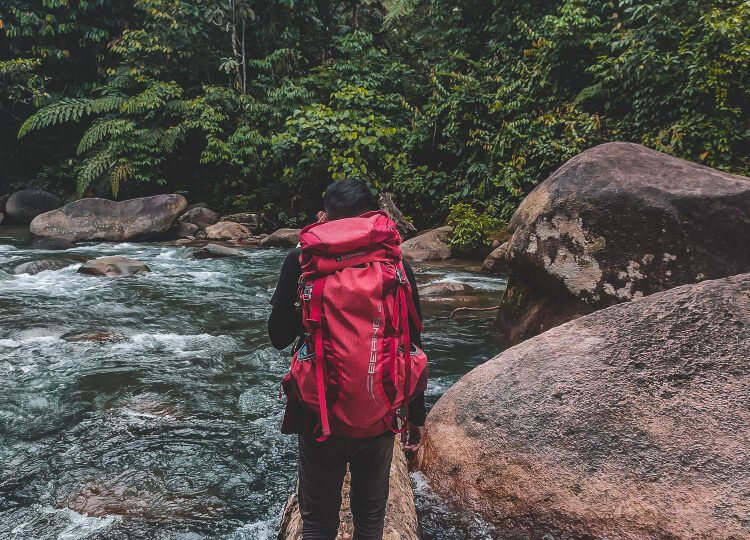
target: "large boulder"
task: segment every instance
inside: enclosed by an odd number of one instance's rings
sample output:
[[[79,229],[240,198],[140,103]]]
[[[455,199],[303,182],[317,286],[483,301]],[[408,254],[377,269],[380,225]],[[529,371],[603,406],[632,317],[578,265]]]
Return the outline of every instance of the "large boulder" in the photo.
[[[449,259],[452,254],[452,249],[448,242],[448,238],[453,229],[449,226],[445,226],[427,231],[402,243],[401,246],[403,257],[408,260],[414,262],[433,260],[442,260]]]
[[[27,189],[13,193],[7,200],[5,204],[5,213],[10,221],[16,224],[29,224],[37,216],[46,212],[59,208],[63,204],[59,197],[51,193],[42,190],[34,189]]]
[[[300,229],[283,228],[278,230],[277,230],[264,238],[259,242],[259,246],[264,247],[296,247],[299,242]]]
[[[596,312],[549,331],[508,350],[467,374],[437,402],[428,417],[426,446],[421,465],[433,488],[496,523],[504,537],[541,538],[545,533],[557,538],[677,539],[750,538],[750,410],[750,273],[681,287]]]
[[[499,326],[512,344],[559,324],[595,310],[681,285],[750,271],[750,179],[732,175],[679,159],[631,143],[608,143],[586,151],[566,163],[524,200],[511,220],[510,228],[513,233],[508,245],[509,285],[499,313]]]
[[[205,229],[206,238],[217,240],[242,240],[250,238],[252,235],[252,231],[245,226],[241,224],[233,222],[224,222],[222,221],[210,226]]]
[[[167,233],[178,215],[183,211],[187,203],[182,195],[166,194],[118,202],[96,198],[83,199],[70,203],[59,209],[39,215],[32,222],[30,228],[34,235],[65,240],[73,242],[93,240],[120,241],[160,238]]]
[[[145,262],[122,256],[106,256],[95,259],[86,262],[78,269],[78,273],[87,275],[111,277],[117,276],[141,274],[151,271]]]

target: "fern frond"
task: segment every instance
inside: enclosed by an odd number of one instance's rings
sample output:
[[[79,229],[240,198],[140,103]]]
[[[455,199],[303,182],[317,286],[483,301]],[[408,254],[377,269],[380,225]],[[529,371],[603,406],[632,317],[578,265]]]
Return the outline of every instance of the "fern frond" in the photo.
[[[133,130],[135,126],[134,122],[129,120],[117,118],[105,118],[94,122],[84,134],[79,143],[77,150],[78,155],[85,153],[105,138],[111,135],[119,135]]]
[[[126,181],[130,176],[130,161],[121,158],[113,168],[109,176],[109,181],[111,190],[114,197],[117,197],[121,184]]]
[[[92,100],[91,105],[91,112],[100,114],[114,111],[119,109],[125,100],[125,96],[121,94],[109,94]]]
[[[419,0],[392,0],[386,3],[386,8],[387,12],[383,21],[383,26],[386,28],[392,28],[401,18],[410,14],[414,11],[419,3]]]
[[[18,134],[18,138],[25,136],[27,132],[70,121],[79,121],[83,116],[92,113],[92,100],[85,98],[64,98],[42,108],[28,118],[21,127]]]
[[[170,127],[165,130],[162,138],[161,145],[164,150],[169,153],[173,151],[178,143],[184,141],[187,131],[183,124],[178,124],[180,125]]]
[[[78,197],[82,196],[85,191],[91,183],[100,177],[111,167],[113,162],[112,155],[109,149],[104,149],[84,161],[78,173],[77,186]]]

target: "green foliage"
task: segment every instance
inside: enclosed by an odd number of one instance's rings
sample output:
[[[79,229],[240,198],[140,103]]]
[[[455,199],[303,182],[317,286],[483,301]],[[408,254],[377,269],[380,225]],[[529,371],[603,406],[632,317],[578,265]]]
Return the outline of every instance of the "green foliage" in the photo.
[[[502,221],[487,212],[479,214],[471,205],[464,203],[459,203],[451,206],[448,218],[448,224],[454,226],[449,239],[449,244],[460,251],[467,252],[487,247],[491,244],[490,236],[504,225]]]
[[[403,210],[423,228],[450,219],[457,222],[453,242],[467,249],[485,244],[487,231],[507,220],[521,199],[563,162],[591,146],[614,139],[639,142],[668,153],[741,174],[750,173],[750,3],[740,0],[529,0],[468,0],[448,4],[434,0],[290,0],[208,2],[175,0],[51,1],[38,4],[9,0],[0,7],[3,38],[0,42],[0,113],[19,134],[18,141],[0,132],[0,176],[55,179],[83,194],[134,196],[168,189],[188,191],[191,199],[205,199],[221,210],[265,210],[271,225],[303,223],[317,212],[320,194],[331,180],[357,176],[394,193]],[[46,162],[33,160],[41,144]]]

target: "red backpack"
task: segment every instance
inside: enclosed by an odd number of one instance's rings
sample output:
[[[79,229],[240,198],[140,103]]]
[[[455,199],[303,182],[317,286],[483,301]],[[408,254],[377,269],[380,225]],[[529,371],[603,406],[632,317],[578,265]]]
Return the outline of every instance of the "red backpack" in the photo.
[[[356,217],[314,224],[303,229],[300,235],[302,273],[299,290],[306,341],[293,357],[290,371],[283,380],[285,392],[319,415],[321,436],[316,440],[323,441],[331,435],[358,438],[376,436],[389,429],[398,432],[393,426],[396,417],[405,418],[410,399],[426,388],[427,360],[424,352],[410,343],[409,316],[421,332],[422,325],[415,308],[401,258],[400,237],[394,222],[384,212],[376,211]],[[405,416],[397,414],[402,406],[405,410]]]

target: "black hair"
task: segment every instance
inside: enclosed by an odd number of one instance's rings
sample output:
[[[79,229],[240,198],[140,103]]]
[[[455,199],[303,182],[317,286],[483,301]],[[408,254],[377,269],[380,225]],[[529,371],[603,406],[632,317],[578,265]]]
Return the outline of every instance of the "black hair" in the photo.
[[[352,178],[336,181],[329,185],[323,197],[324,209],[329,220],[340,219],[358,216],[372,210],[377,210],[378,206],[374,195],[368,183],[361,179]]]

